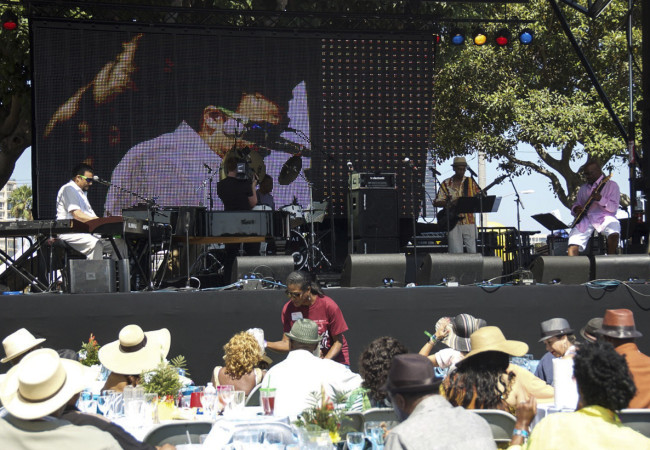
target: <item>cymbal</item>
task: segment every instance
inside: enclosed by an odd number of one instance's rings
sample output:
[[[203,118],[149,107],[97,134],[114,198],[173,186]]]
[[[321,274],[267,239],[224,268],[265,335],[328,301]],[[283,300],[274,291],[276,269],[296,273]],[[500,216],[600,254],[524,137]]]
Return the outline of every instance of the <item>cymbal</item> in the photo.
[[[298,176],[302,168],[302,158],[298,155],[294,155],[287,160],[283,165],[279,176],[278,181],[280,185],[288,185],[294,181]]]

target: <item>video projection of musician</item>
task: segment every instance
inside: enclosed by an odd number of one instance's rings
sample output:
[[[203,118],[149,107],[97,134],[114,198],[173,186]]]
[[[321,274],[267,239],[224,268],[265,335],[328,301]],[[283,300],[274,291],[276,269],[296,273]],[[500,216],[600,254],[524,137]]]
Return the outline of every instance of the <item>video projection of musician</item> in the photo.
[[[472,197],[480,193],[478,186],[473,178],[465,177],[465,173],[467,168],[467,163],[465,157],[457,157],[453,159],[452,167],[454,171],[453,176],[443,181],[433,206],[446,208],[448,210],[453,209],[459,197]],[[476,222],[474,214],[460,214],[459,219],[455,226],[451,226],[448,235],[448,245],[449,253],[463,253],[465,248],[468,253],[477,253],[476,246],[477,233]],[[439,224],[440,229],[445,229],[448,225],[444,222]]]
[[[83,222],[87,222],[98,218],[87,198],[87,192],[93,183],[94,168],[82,162],[72,169],[71,180],[60,188],[57,195],[56,205],[57,213],[57,220],[74,219]],[[118,259],[110,240],[99,237],[86,233],[63,233],[59,238],[91,260],[102,260],[104,252],[110,254],[113,259]],[[122,258],[127,258],[127,251],[125,243],[122,239],[113,238]]]
[[[300,151],[303,170],[311,167],[310,110],[319,110],[308,104],[308,99],[317,98],[310,90],[318,87],[318,41],[254,36],[142,34],[123,32],[58,30],[58,40],[74,42],[76,47],[104,45],[114,47],[113,56],[98,61],[93,48],[83,48],[81,52],[86,56],[81,65],[83,86],[70,96],[48,118],[39,156],[42,167],[48,163],[48,150],[65,145],[78,160],[92,160],[102,179],[110,178],[112,184],[103,202],[104,215],[121,215],[123,209],[142,203],[144,198],[154,199],[159,206],[208,206],[210,193],[215,211],[224,208],[216,193],[219,167],[226,152],[231,149],[249,147],[264,158],[266,173],[276,181],[286,160]],[[298,203],[307,206],[309,196],[307,181],[301,175],[289,185],[276,187],[274,194],[278,204]],[[70,92],[69,79],[52,74],[45,83],[51,93]],[[86,134],[94,133],[95,145],[69,145],[83,129]],[[113,129],[111,145],[97,139],[100,130]],[[49,30],[39,30],[36,35],[41,47],[47,46]],[[57,175],[41,176],[42,184]],[[251,98],[257,99],[251,110]],[[106,55],[104,47],[97,54]],[[74,63],[73,55],[65,54]],[[37,54],[46,55],[45,48]]]
[[[586,210],[582,217],[570,232],[568,240],[568,256],[577,256],[580,251],[584,251],[589,239],[595,231],[606,236],[607,240],[607,255],[617,254],[621,227],[616,215],[620,201],[620,190],[618,185],[603,174],[601,167],[596,161],[590,161],[583,166],[582,170],[587,182],[578,191],[576,203],[572,206],[571,211],[576,218]]]

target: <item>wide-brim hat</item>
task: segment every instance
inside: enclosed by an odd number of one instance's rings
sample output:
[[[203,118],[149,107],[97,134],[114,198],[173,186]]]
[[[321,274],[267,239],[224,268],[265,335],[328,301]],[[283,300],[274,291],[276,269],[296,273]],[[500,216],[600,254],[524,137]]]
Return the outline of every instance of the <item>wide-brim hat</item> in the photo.
[[[573,330],[570,326],[567,320],[563,318],[552,318],[540,324],[541,339],[539,339],[539,342],[542,342],[552,337],[557,336],[572,334]]]
[[[312,320],[303,318],[295,321],[289,333],[284,333],[288,338],[294,341],[305,344],[314,344],[318,343],[322,340],[322,336],[319,336],[318,331],[318,325]]]
[[[463,165],[467,166],[467,162],[465,157],[455,157],[453,160],[452,167],[455,166]]]
[[[417,354],[401,354],[393,357],[387,380],[382,387],[383,390],[398,393],[434,392],[438,390],[441,380],[436,378],[433,366],[427,357]]]
[[[627,339],[641,337],[643,334],[636,330],[634,318],[632,311],[628,309],[618,309],[612,310],[608,309],[605,314],[601,328],[595,333],[602,335],[620,339]]]
[[[168,354],[171,341],[171,336],[169,330],[165,328],[158,330],[145,332],[137,325],[127,325],[120,331],[118,340],[105,345],[98,352],[99,359],[102,365],[114,373],[125,375],[138,375],[145,371],[153,370]]]
[[[19,364],[10,369],[0,386],[0,400],[8,412],[15,417],[26,420],[38,419],[49,415],[58,410],[63,406],[76,394],[84,389],[92,378],[89,371],[78,362],[60,358],[55,350],[49,349],[38,349],[25,356]]]
[[[498,351],[513,356],[524,356],[528,351],[529,346],[525,342],[512,340],[507,340],[499,328],[495,326],[486,326],[479,329],[470,336],[471,346],[472,349],[459,364],[475,355],[486,352],[493,351]]]
[[[580,330],[580,334],[585,340],[594,342],[593,341],[597,339],[598,335],[597,331],[602,327],[603,319],[604,318],[598,317],[589,320],[587,324]]]
[[[446,340],[442,340],[450,347],[458,351],[464,352],[468,352],[472,350],[470,336],[478,329],[486,325],[485,320],[476,318],[468,314],[460,314],[451,319],[451,329]]]
[[[0,360],[0,363],[5,363],[23,354],[44,342],[46,338],[35,338],[26,328],[21,328],[5,338],[2,342],[6,356]]]

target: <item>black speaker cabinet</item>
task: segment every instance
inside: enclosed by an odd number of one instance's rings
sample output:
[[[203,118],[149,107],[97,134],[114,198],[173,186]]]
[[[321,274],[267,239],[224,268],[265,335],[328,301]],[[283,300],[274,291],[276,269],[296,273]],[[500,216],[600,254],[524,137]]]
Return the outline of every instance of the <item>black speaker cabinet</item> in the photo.
[[[635,254],[633,255],[602,255],[594,256],[594,270],[593,275],[594,279],[611,279],[623,281],[627,281],[631,279],[650,280],[650,255],[644,254]]]
[[[500,257],[493,256],[483,256],[482,270],[481,281],[486,281],[490,280],[494,283],[500,283],[503,272],[504,264]]]
[[[111,293],[116,292],[116,270],[115,261],[109,259],[97,260],[92,260],[70,259],[68,262],[68,270],[70,293]]]
[[[484,263],[482,254],[441,254],[429,253],[424,257],[424,261],[417,274],[417,285],[437,285],[442,283],[446,280],[455,280],[461,285],[467,285],[482,281],[485,277],[483,275],[483,265]]]
[[[250,275],[255,275],[255,278],[266,278],[284,283],[287,277],[294,269],[294,261],[293,256],[289,255],[284,256],[249,256],[237,257],[233,264],[231,282],[235,282],[245,277],[250,278]]]
[[[393,189],[364,189],[350,192],[350,201],[348,205],[348,220],[353,220],[353,228],[355,237],[395,237],[399,236],[399,228],[397,198],[397,190]]]
[[[347,256],[341,276],[341,287],[373,287],[384,286],[384,279],[388,278],[393,280],[396,286],[404,286],[405,281],[406,261],[406,256],[403,254],[352,254]]]
[[[354,254],[367,254],[390,253],[399,253],[399,238],[395,237],[366,237],[354,240]]]
[[[562,284],[583,284],[590,280],[590,261],[588,256],[577,256],[573,257],[565,256],[539,256],[531,262],[530,269],[536,283],[551,283],[555,280]]]

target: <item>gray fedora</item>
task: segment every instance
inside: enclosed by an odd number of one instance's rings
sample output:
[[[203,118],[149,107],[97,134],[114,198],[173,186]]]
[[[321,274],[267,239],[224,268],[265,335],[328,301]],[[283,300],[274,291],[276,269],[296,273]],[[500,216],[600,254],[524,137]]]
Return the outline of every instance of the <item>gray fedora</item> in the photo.
[[[301,318],[297,320],[293,325],[290,332],[284,334],[291,340],[305,344],[315,344],[321,341],[322,337],[318,335],[318,326],[313,320]]]
[[[538,342],[542,342],[552,337],[557,336],[563,335],[572,334],[573,332],[567,320],[563,318],[553,318],[546,321],[542,322],[540,326],[541,330],[541,338]]]

